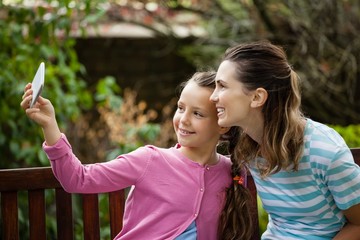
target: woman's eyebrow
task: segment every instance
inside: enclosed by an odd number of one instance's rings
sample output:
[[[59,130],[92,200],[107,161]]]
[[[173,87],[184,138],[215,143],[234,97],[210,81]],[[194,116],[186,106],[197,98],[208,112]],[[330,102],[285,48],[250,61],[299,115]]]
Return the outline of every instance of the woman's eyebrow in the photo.
[[[226,84],[226,82],[221,79],[216,79],[215,82],[219,84],[219,83],[224,84]]]

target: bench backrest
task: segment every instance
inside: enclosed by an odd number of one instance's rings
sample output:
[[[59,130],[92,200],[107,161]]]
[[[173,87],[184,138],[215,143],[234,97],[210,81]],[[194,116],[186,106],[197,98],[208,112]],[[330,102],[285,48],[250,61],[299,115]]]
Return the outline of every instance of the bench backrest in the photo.
[[[29,222],[29,240],[47,240],[45,192],[46,189],[55,189],[55,195],[56,216],[57,232],[57,239],[61,240],[63,239],[68,240],[75,239],[73,217],[72,194],[65,192],[54,176],[50,167],[7,169],[0,170],[1,216],[0,220],[2,240],[20,240],[19,231],[18,200],[18,195],[21,190],[27,192]],[[82,197],[83,221],[83,235],[85,240],[99,240],[101,235],[100,231],[98,194],[78,194]],[[122,190],[114,192],[108,193],[109,207],[110,236],[113,238],[121,231],[125,199],[125,191]],[[254,240],[260,239],[258,215],[257,214],[256,188],[252,177],[248,175],[248,186],[253,196],[254,222],[257,227],[254,233]],[[360,148],[351,148],[356,163],[360,165]]]
[[[46,216],[45,189],[55,189],[57,235],[57,239],[62,240],[68,240],[75,239],[74,230],[72,194],[65,192],[57,180],[54,176],[50,167],[33,168],[24,168],[0,170],[1,215],[0,219],[2,236],[2,240],[15,240],[22,239],[19,235],[18,198],[19,191],[27,191],[29,217],[28,221],[29,227],[29,240],[37,240],[48,239],[46,225]],[[83,225],[83,235],[85,240],[100,240],[100,234],[99,211],[98,194],[80,194],[82,199],[83,217],[82,215]],[[114,238],[120,231],[122,227],[122,221],[125,199],[125,195],[124,190],[108,193],[109,205],[109,216],[110,220],[111,238]]]

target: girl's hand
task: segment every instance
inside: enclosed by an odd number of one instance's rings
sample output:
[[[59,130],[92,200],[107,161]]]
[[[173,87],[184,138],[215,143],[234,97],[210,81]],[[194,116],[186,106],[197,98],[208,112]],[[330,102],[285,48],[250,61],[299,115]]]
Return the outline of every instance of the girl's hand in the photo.
[[[30,103],[32,99],[33,95],[33,91],[31,88],[31,83],[28,83],[25,87],[24,94],[22,97],[22,101],[20,105],[25,111],[28,117],[33,120],[41,126],[41,127],[46,128],[47,126],[52,124],[55,120],[55,112],[53,107],[50,101],[40,96],[39,97],[37,101],[31,109],[30,107]]]
[[[31,84],[29,83],[25,86],[24,93],[20,106],[25,110],[26,114],[29,118],[33,120],[42,127],[45,139],[47,145],[54,145],[61,137],[61,133],[58,126],[55,116],[55,111],[53,106],[49,100],[40,96],[37,101],[31,109],[30,104],[33,96],[33,92],[31,88]]]

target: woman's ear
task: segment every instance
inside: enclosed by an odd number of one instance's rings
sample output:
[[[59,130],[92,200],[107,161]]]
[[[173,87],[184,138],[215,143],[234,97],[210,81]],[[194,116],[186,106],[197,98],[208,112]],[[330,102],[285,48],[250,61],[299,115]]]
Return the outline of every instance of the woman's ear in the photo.
[[[263,88],[257,88],[254,92],[252,101],[251,102],[251,107],[255,108],[263,106],[266,101],[268,97],[268,92]]]

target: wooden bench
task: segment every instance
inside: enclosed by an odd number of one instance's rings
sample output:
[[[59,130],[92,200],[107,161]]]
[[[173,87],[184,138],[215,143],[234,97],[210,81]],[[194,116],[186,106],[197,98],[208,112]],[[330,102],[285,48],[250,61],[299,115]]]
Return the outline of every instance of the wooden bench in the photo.
[[[46,217],[45,190],[50,189],[55,191],[56,220],[58,240],[68,240],[75,239],[73,213],[73,207],[72,198],[74,194],[70,194],[64,191],[59,183],[54,176],[50,167],[36,167],[32,168],[6,169],[0,170],[1,215],[0,222],[1,239],[6,240],[15,240],[22,239],[19,235],[18,196],[19,192],[23,191],[27,192],[28,210],[29,217],[28,222],[29,240],[43,240],[48,239],[46,223]],[[101,239],[99,214],[99,205],[98,194],[77,194],[82,198],[83,222],[83,227],[82,231],[85,240],[97,240]],[[119,233],[122,227],[122,221],[125,199],[125,191],[121,190],[115,192],[107,193],[109,201],[109,211],[110,235],[112,239]],[[254,212],[257,213],[256,194],[256,189],[252,178],[248,175],[248,186],[254,198]],[[351,148],[356,163],[360,165],[360,148]],[[255,221],[257,227],[254,233],[254,240],[260,239],[257,215]]]
[[[36,167],[32,168],[24,168],[0,170],[1,215],[0,219],[2,236],[2,240],[13,240],[24,239],[19,237],[18,198],[19,191],[26,191],[28,196],[29,236],[29,240],[38,240],[47,239],[45,192],[46,189],[52,189],[55,191],[57,235],[57,240],[68,240],[75,239],[74,232],[72,194],[65,192],[58,181],[54,176],[50,167]],[[98,194],[78,194],[82,197],[83,223],[83,235],[85,240],[96,240],[100,239],[99,207]],[[122,221],[125,199],[124,189],[116,192],[107,193],[109,201],[109,210],[110,234],[112,239],[119,233],[122,227]]]

